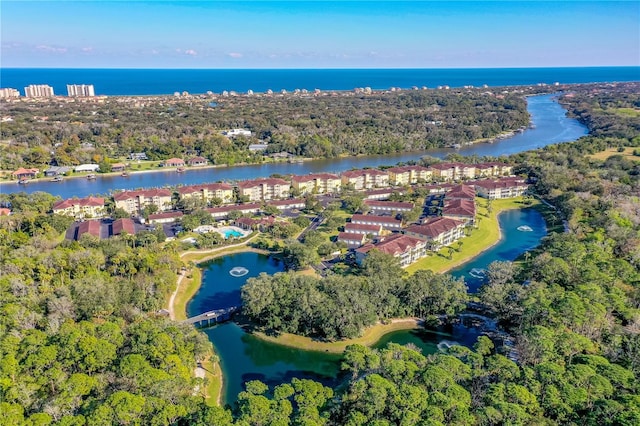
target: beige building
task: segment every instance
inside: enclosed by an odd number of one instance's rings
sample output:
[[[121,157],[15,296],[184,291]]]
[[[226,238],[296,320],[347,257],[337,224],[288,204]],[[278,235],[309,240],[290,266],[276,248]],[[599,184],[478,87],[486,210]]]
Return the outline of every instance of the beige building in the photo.
[[[267,178],[240,182],[238,185],[238,189],[240,196],[247,197],[251,201],[266,201],[274,199],[281,199],[288,198],[290,194],[291,185],[287,180],[276,178]]]
[[[172,193],[170,190],[162,189],[148,189],[150,190],[125,191],[115,194],[113,198],[115,202],[116,208],[121,208],[130,214],[135,215],[140,214],[143,209],[150,205],[155,205],[160,212],[167,211],[172,209]]]
[[[101,218],[105,213],[105,205],[104,198],[94,197],[86,197],[88,198],[74,199],[68,199],[56,202],[52,208],[53,213],[56,214],[72,217],[76,219]]]
[[[342,179],[338,175],[327,173],[320,173],[318,174],[313,174],[298,176],[293,176],[292,183],[293,188],[299,191],[302,195],[309,194],[333,194],[340,191],[342,184]]]
[[[429,219],[422,224],[418,225],[412,225],[403,230],[404,234],[427,241],[429,248],[434,251],[451,244],[461,238],[465,236],[464,232],[465,222],[443,217],[435,217]]]
[[[30,85],[25,88],[25,97],[35,98],[44,97],[54,97],[54,91],[52,87],[48,85]]]
[[[389,173],[375,169],[363,169],[361,170],[356,170],[343,172],[341,176],[342,180],[342,185],[349,185],[356,190],[361,190],[377,188],[383,188],[389,186]]]
[[[367,244],[355,250],[357,264],[361,264],[371,250],[376,249],[399,259],[401,267],[405,267],[415,262],[421,258],[426,256],[426,242],[421,239],[401,234],[394,234],[394,235],[381,239],[374,243]]]
[[[529,186],[520,179],[514,179],[507,178],[495,181],[487,180],[473,182],[478,195],[485,198],[492,199],[498,199],[518,197],[524,194]]]
[[[233,202],[233,188],[231,185],[223,183],[214,183],[210,184],[196,185],[180,187],[177,191],[181,200],[191,198],[199,199],[206,203],[211,203],[214,198],[220,199],[225,204]]]
[[[389,176],[389,181],[391,185],[400,186],[404,186],[414,184],[421,182],[430,182],[433,178],[433,171],[425,167],[419,166],[404,166],[402,167],[395,167],[387,169]]]
[[[13,88],[1,88],[0,91],[0,99],[16,98],[20,98],[20,94],[18,90]]]

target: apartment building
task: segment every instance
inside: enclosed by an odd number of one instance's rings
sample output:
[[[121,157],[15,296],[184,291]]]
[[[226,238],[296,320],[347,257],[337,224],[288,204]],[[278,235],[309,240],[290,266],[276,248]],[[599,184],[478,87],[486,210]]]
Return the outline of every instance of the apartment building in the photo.
[[[119,192],[113,196],[115,202],[116,208],[121,208],[131,215],[139,215],[146,206],[155,205],[160,212],[171,210],[172,206],[172,191],[165,189],[148,189],[150,190],[127,191]]]
[[[75,198],[59,201],[54,204],[52,208],[53,213],[56,214],[73,217],[77,220],[89,218],[98,218],[104,216],[105,212],[105,203],[104,198],[98,197],[89,197],[77,199]]]
[[[405,267],[415,262],[421,258],[426,256],[426,242],[421,239],[402,234],[396,234],[380,239],[376,242],[367,244],[355,250],[356,258],[356,262],[361,265],[371,250],[375,249],[392,256],[398,258],[401,266]]]
[[[28,97],[33,98],[54,97],[54,91],[52,87],[48,85],[30,85],[25,88],[25,96]]]
[[[244,197],[248,197],[249,201],[266,201],[274,199],[279,199],[288,198],[290,194],[291,185],[287,180],[276,178],[267,178],[265,179],[261,179],[245,181],[238,183],[238,191],[240,196]]]
[[[521,179],[501,179],[496,181],[486,180],[478,181],[474,182],[475,189],[480,197],[491,199],[498,199],[518,197],[524,194],[528,189],[528,185]]]
[[[393,230],[398,230],[402,228],[402,221],[397,219],[386,216],[364,215],[358,214],[354,214],[351,218],[351,223],[362,225],[373,225],[380,226],[383,228]]]
[[[20,93],[17,89],[11,88],[0,88],[0,99],[20,98]]]
[[[430,182],[433,178],[433,170],[420,166],[404,166],[400,167],[395,167],[387,169],[386,170],[389,175],[389,181],[391,185],[402,186],[414,184],[421,182]]]
[[[211,203],[213,199],[220,199],[224,204],[233,202],[233,186],[225,183],[214,183],[208,184],[186,186],[178,188],[177,192],[181,200],[191,198],[199,199],[206,203]]]
[[[449,245],[461,238],[465,236],[464,232],[465,222],[445,217],[434,217],[427,220],[421,224],[411,225],[402,231],[404,234],[427,241],[428,248],[435,251],[440,249],[441,247]]]
[[[389,173],[375,169],[363,169],[361,170],[355,170],[343,172],[341,176],[342,180],[342,185],[348,185],[357,190],[361,190],[388,187],[389,185]]]
[[[95,96],[94,85],[76,84],[68,84],[67,87],[67,92],[69,97],[91,97]]]
[[[320,173],[316,174],[312,174],[292,177],[292,184],[293,188],[299,191],[301,195],[310,194],[334,194],[339,192],[342,186],[342,180],[340,176],[328,173]]]
[[[414,207],[414,203],[404,202],[381,201],[377,200],[364,200],[364,202],[370,209],[370,213],[375,214],[389,214],[406,212],[411,211]]]

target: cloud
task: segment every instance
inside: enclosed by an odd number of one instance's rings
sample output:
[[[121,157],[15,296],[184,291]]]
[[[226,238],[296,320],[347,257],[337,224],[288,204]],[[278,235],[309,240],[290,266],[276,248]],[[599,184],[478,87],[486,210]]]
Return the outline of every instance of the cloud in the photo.
[[[67,48],[63,47],[59,47],[46,45],[39,45],[35,47],[38,50],[51,53],[65,53],[67,52]]]
[[[184,52],[186,55],[195,56],[197,55],[197,52],[196,51],[192,49],[189,49]]]
[[[243,57],[243,55],[242,53],[232,52],[227,54],[229,55],[228,56],[232,58],[238,59]]]
[[[84,47],[80,49],[82,50],[81,51],[85,53],[89,53],[93,51],[93,47]]]

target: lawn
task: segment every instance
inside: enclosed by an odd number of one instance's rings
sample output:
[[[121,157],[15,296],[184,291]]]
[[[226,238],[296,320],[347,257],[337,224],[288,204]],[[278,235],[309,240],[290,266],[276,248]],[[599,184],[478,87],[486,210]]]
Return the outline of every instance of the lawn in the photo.
[[[428,269],[438,273],[442,273],[468,261],[493,245],[499,241],[500,237],[500,231],[497,217],[500,212],[506,210],[533,207],[541,203],[537,200],[530,200],[531,204],[525,205],[522,197],[512,199],[498,200],[492,200],[492,212],[488,214],[486,206],[488,200],[481,198],[476,198],[477,207],[477,218],[481,218],[477,228],[472,230],[471,235],[460,240],[463,242],[459,250],[457,242],[450,246],[457,250],[453,252],[451,259],[449,259],[448,248],[441,249],[438,253],[432,254],[407,267],[405,270],[411,274],[419,270]]]
[[[634,150],[640,149],[636,147],[626,147],[623,152],[619,152],[617,148],[610,148],[604,151],[589,155],[589,157],[595,159],[604,161],[611,157],[615,155],[622,155],[624,158],[636,161],[640,161],[640,156],[634,156],[633,153]]]

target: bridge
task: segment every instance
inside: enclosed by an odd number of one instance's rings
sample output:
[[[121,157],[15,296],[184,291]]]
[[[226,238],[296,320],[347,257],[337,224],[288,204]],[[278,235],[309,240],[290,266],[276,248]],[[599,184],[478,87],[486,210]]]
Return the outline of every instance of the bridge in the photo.
[[[187,319],[181,323],[188,324],[192,324],[198,327],[208,327],[208,326],[224,322],[230,320],[233,314],[237,312],[241,309],[241,306],[233,306],[228,308],[209,311]]]

